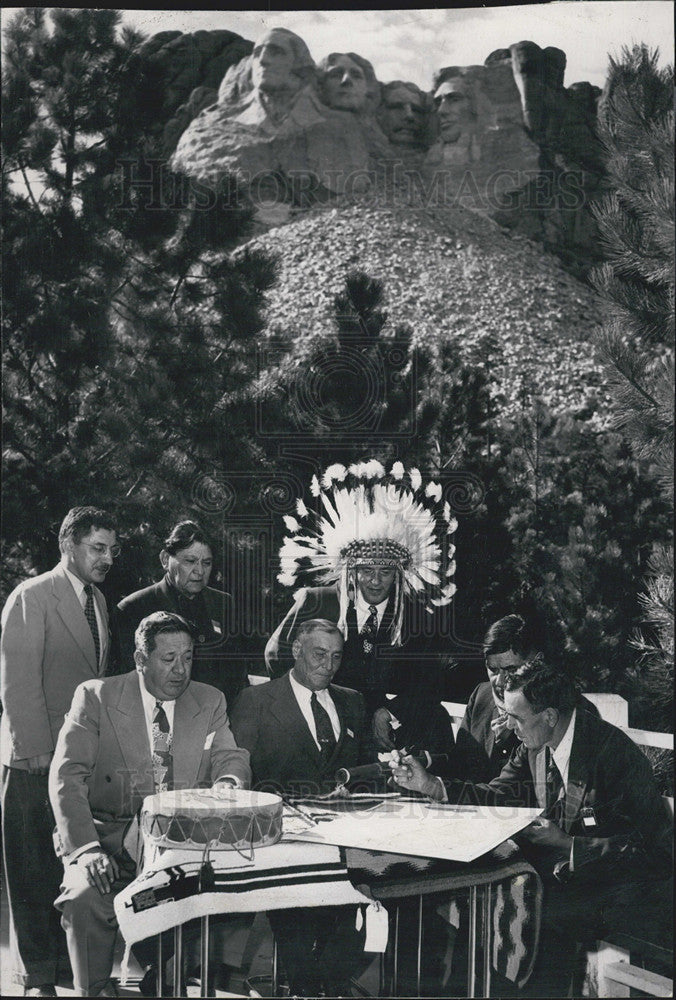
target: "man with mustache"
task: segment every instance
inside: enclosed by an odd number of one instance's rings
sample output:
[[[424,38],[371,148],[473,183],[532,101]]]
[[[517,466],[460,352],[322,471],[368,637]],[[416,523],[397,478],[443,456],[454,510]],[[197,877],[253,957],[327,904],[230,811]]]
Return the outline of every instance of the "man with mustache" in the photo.
[[[22,582],[9,596],[2,615],[0,691],[4,710],[0,727],[0,748],[3,771],[2,804],[2,827],[10,918],[10,936],[14,984],[23,986],[26,996],[55,996],[59,935],[58,916],[53,905],[59,890],[61,867],[55,855],[52,840],[54,818],[48,802],[47,775],[58,736],[77,685],[105,674],[110,644],[106,601],[99,588],[119,551],[113,517],[92,506],[71,508],[59,529],[60,563],[50,571]]]

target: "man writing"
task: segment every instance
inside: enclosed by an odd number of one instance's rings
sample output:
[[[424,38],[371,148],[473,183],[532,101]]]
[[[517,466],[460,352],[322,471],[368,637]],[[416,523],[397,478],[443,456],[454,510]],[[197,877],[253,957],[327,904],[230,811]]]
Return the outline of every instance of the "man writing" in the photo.
[[[426,773],[415,760],[408,758],[393,772],[398,783],[437,799],[470,800],[499,805],[541,806],[544,814],[518,836],[526,855],[541,874],[545,889],[545,904],[538,960],[528,988],[528,996],[566,995],[572,969],[576,941],[601,938],[620,931],[645,932],[648,937],[659,939],[671,925],[671,828],[648,761],[635,744],[617,728],[577,708],[577,692],[568,674],[547,665],[539,655],[506,676],[504,702],[508,723],[522,743],[500,774],[488,784],[464,786],[456,780],[444,784]]]
[[[335,770],[365,763],[365,705],[360,693],[330,683],[341,665],[344,636],[334,623],[316,618],[300,624],[292,648],[294,664],[288,675],[242,691],[232,710],[232,729],[238,744],[250,751],[254,788],[306,795],[325,793],[335,788]],[[322,986],[328,996],[349,995],[349,976],[363,947],[355,928],[355,909],[350,907],[292,909],[269,913],[293,996],[316,996]]]
[[[53,818],[47,798],[47,773],[59,732],[77,684],[105,673],[109,650],[108,616],[105,599],[99,588],[119,551],[113,518],[102,510],[89,506],[70,509],[59,529],[60,563],[50,571],[22,582],[9,596],[2,615],[0,695],[4,709],[0,726],[0,743],[3,768],[2,823],[5,871],[9,903],[13,980],[30,996],[56,996],[59,926],[53,904],[58,892],[61,869],[52,847]]]
[[[125,848],[125,835],[146,796],[166,789],[208,786],[221,782],[242,787],[250,782],[249,754],[238,747],[229,729],[224,696],[209,686],[191,681],[193,640],[189,624],[177,615],[157,611],[143,620],[136,631],[135,672],[79,685],[58,740],[50,772],[49,792],[57,828],[58,850],[64,861],[63,883],[57,903],[66,933],[76,993],[82,996],[116,995],[110,979],[116,930],[113,895],[136,876],[136,863]]]

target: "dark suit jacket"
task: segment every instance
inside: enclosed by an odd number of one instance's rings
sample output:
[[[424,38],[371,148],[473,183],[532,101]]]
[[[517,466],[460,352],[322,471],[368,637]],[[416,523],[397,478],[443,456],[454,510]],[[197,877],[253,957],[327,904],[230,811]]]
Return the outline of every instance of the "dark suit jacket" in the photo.
[[[231,600],[229,594],[207,587],[194,599],[202,605],[196,607],[197,617],[189,619],[196,625],[195,649],[192,674],[193,680],[212,685],[223,692],[229,705],[243,687],[249,685],[245,665],[239,658],[230,653],[226,639],[228,632],[228,611]],[[165,575],[161,581],[125,597],[118,604],[116,620],[118,651],[118,674],[134,668],[134,632],[141,620],[152,612],[161,611],[183,614],[183,609],[179,605],[177,592],[169,584]],[[184,602],[188,606],[194,602]]]
[[[385,693],[404,694],[420,700],[421,704],[441,700],[439,680],[440,651],[444,641],[443,633],[424,610],[415,608],[411,601],[406,602],[402,633],[402,646],[391,646],[389,635],[392,614],[388,606],[380,623],[372,654],[365,656],[362,642],[356,630],[356,613],[353,608],[347,613],[348,634],[343,651],[342,663],[334,679],[338,684],[358,690],[364,695],[369,714],[386,702]],[[293,664],[291,648],[298,626],[308,619],[323,618],[336,623],[340,614],[338,595],[335,587],[316,587],[299,590],[293,605],[267,643],[265,657],[268,669],[274,677],[287,672]],[[425,716],[426,706],[419,714]]]
[[[152,760],[137,670],[122,675],[84,683],[76,689],[71,707],[59,736],[49,775],[49,794],[56,821],[60,853],[67,854],[97,839],[109,853],[120,850],[125,829],[140,807],[144,797],[154,793]],[[223,695],[207,685],[191,682],[175,704],[172,751],[175,789],[209,786],[220,777],[232,773],[248,786],[251,776],[248,751],[238,748],[229,727]]]
[[[365,708],[362,696],[355,691],[331,684],[328,689],[336,707],[341,725],[340,737],[329,762],[324,762],[296,700],[289,678],[285,676],[250,687],[240,693],[231,711],[231,725],[237,744],[250,751],[254,787],[260,790],[291,792],[296,795],[309,795],[327,792],[335,787],[334,775],[337,769],[344,767],[350,768],[369,761],[365,738]]]
[[[564,829],[574,837],[573,859],[574,881],[611,882],[620,879],[669,877],[671,872],[671,827],[648,760],[638,747],[621,730],[583,710],[577,710],[565,800]],[[545,806],[546,767],[544,749],[536,753],[520,745],[499,775],[488,784],[468,786],[453,782],[449,786],[449,797],[500,805]],[[543,872],[551,871],[555,859],[532,848],[534,861]],[[592,811],[588,815],[585,823],[584,809]]]
[[[497,777],[511,756],[521,744],[513,730],[508,730],[501,734],[501,739],[497,740],[490,724],[498,715],[490,683],[486,681],[478,684],[470,697],[456,738],[457,754],[459,761],[460,775],[473,782],[488,782]],[[582,696],[579,704],[579,708],[599,718],[599,714],[595,705]]]

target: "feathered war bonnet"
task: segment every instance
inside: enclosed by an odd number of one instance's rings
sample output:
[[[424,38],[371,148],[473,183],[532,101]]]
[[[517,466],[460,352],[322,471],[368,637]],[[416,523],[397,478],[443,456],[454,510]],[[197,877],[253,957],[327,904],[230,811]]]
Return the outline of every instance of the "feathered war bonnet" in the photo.
[[[288,531],[281,548],[279,581],[286,586],[337,585],[340,606],[339,627],[347,639],[346,615],[349,603],[356,594],[356,567],[361,566],[395,567],[395,603],[390,642],[400,646],[405,599],[411,597],[421,601],[428,612],[450,603],[456,589],[452,579],[455,572],[454,547],[450,538],[457,528],[457,521],[452,517],[448,502],[442,502],[442,485],[432,482],[424,484],[420,471],[414,468],[406,471],[401,462],[395,462],[388,474],[380,461],[370,460],[345,467],[339,464],[330,465],[320,479],[313,475],[310,489],[318,504],[318,511],[310,511],[301,498],[297,502],[298,519],[288,515],[283,518]]]

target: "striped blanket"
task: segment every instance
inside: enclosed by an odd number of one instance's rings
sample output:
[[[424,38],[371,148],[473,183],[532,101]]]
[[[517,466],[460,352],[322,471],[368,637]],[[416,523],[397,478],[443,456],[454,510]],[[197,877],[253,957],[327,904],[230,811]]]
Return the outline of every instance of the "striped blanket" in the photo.
[[[294,842],[281,842],[273,846],[256,849],[253,861],[247,861],[234,851],[212,852],[210,867],[203,869],[201,852],[177,850],[165,852],[115,898],[114,905],[121,932],[128,945],[192,919],[208,914],[241,913],[296,907],[368,904],[373,901],[353,886],[338,847]]]

